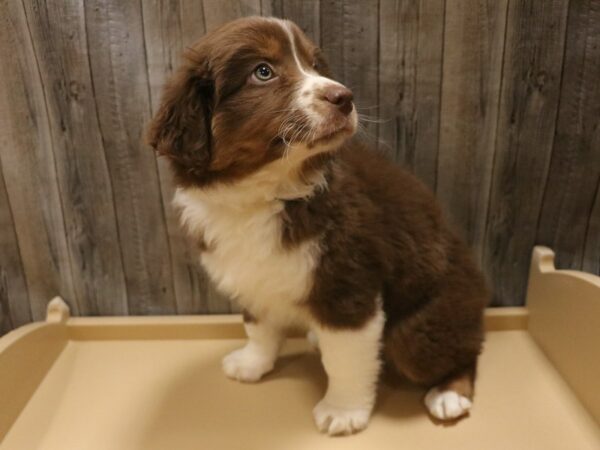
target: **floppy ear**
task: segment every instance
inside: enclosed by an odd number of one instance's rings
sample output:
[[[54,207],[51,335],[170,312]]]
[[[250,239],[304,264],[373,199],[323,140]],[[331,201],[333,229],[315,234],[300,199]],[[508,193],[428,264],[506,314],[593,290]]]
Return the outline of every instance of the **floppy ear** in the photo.
[[[180,181],[186,183],[201,182],[205,176],[211,159],[211,116],[213,104],[214,86],[208,75],[208,71],[201,66],[190,62],[181,67],[166,84],[159,109],[151,121],[147,135],[147,142],[161,155],[167,156],[171,162]]]

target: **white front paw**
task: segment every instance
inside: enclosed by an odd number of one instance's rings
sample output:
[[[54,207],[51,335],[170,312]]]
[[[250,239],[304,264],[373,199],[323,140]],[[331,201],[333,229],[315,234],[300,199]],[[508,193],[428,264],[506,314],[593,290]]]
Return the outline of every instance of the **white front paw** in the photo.
[[[313,415],[317,426],[320,431],[328,433],[330,435],[347,435],[365,429],[368,424],[371,412],[371,407],[348,408],[332,406],[324,398],[316,406],[313,410]]]
[[[250,350],[246,347],[234,351],[227,355],[222,361],[222,368],[227,377],[244,382],[257,382],[266,373],[272,370],[274,366],[274,362],[270,358],[266,358],[255,351]]]
[[[472,403],[469,399],[451,390],[442,391],[437,388],[431,388],[425,397],[425,403],[431,415],[440,420],[451,420],[463,416],[470,410]]]

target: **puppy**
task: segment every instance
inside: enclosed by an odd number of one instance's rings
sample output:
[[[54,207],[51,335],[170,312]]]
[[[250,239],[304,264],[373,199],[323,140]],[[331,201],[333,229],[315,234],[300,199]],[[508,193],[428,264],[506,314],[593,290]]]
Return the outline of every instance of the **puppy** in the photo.
[[[312,411],[319,430],[332,434],[348,434],[366,428],[376,399],[376,385],[383,361],[405,378],[430,388],[424,400],[430,414],[438,419],[454,419],[467,413],[472,403],[475,368],[483,337],[482,315],[488,296],[483,277],[472,261],[467,248],[447,226],[430,191],[415,178],[353,138],[358,123],[351,90],[332,79],[320,50],[290,21],[255,17],[233,21],[204,36],[188,51],[186,60],[166,85],[160,107],[147,133],[150,144],[170,161],[178,186],[173,203],[180,209],[182,223],[197,244],[201,263],[219,289],[243,306],[248,343],[224,358],[222,367],[227,377],[253,383],[272,369],[288,327],[308,329],[317,340],[328,381],[327,393]]]

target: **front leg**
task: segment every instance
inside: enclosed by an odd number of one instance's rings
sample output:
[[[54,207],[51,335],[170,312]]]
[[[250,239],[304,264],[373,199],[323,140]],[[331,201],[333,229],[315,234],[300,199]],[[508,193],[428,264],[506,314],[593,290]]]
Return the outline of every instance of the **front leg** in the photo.
[[[322,431],[332,435],[349,434],[366,428],[375,402],[380,363],[379,352],[385,318],[383,313],[380,309],[362,328],[354,330],[338,330],[321,327],[314,329],[318,340],[323,364],[328,377],[328,388],[325,396],[314,408],[313,413],[317,426]]]
[[[245,314],[244,326],[248,337],[248,341],[244,347],[234,351],[226,356],[222,362],[223,370],[228,377],[243,382],[256,382],[265,374],[272,370],[283,340],[283,335],[280,329],[276,328],[265,322],[247,319]]]

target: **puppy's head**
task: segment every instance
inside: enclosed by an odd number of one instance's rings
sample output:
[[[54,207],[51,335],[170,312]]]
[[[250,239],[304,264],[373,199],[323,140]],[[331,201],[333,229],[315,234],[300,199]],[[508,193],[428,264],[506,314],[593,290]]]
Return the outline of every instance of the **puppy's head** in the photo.
[[[229,23],[206,35],[188,50],[185,61],[165,87],[161,106],[151,123],[148,135],[149,143],[161,154],[169,157],[182,184],[204,185],[219,180],[229,180],[245,176],[278,159],[284,158],[292,165],[301,163],[312,156],[335,149],[356,130],[357,118],[350,90],[328,77],[328,70],[319,49],[292,22],[269,18],[246,18]]]

